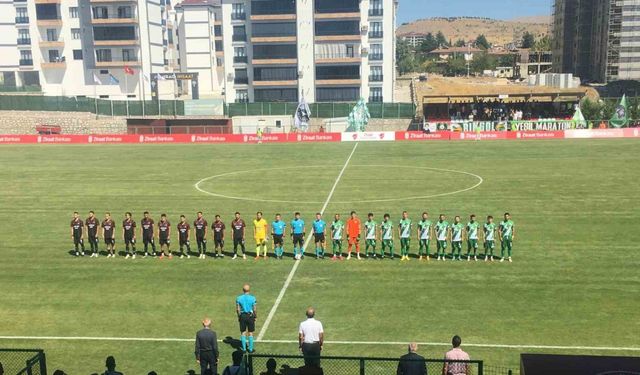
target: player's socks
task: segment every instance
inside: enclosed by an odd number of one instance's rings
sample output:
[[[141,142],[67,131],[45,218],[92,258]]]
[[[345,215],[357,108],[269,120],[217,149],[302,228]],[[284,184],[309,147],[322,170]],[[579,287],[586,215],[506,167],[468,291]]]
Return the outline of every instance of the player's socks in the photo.
[[[252,335],[250,335],[248,339],[249,339],[248,342],[249,340],[248,346],[249,352],[253,352],[254,350],[254,339]]]
[[[247,339],[245,335],[242,335],[241,338],[241,346],[243,351],[246,351],[247,349]]]

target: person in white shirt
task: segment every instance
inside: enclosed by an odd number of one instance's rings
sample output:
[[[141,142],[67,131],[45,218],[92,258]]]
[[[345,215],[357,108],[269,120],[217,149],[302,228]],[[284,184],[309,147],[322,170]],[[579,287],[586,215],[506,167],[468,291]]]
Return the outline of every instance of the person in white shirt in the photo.
[[[300,349],[303,354],[305,362],[305,366],[311,366],[320,367],[320,355],[322,350],[324,338],[324,333],[322,323],[314,318],[315,316],[315,310],[313,307],[309,307],[306,312],[307,319],[299,324],[299,345]]]

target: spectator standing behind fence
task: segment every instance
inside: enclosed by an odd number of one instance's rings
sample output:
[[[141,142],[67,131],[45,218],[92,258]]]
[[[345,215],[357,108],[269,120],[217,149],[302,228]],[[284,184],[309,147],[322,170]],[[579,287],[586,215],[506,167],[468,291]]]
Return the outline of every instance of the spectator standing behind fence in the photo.
[[[300,324],[299,329],[299,345],[304,357],[305,366],[313,366],[320,367],[320,356],[324,339],[324,333],[322,323],[315,319],[315,308],[309,307],[306,311],[307,319]]]
[[[202,322],[203,328],[196,333],[195,350],[196,361],[200,364],[201,370],[201,374],[205,374],[208,369],[211,370],[211,374],[217,374],[217,366],[219,354],[217,340],[217,336],[215,332],[211,330],[212,321],[208,318],[204,318]]]
[[[421,355],[417,354],[418,347],[417,343],[413,342],[408,345],[408,353],[400,357],[397,369],[397,375],[427,375],[427,371],[425,359]]]
[[[443,367],[443,375],[470,375],[470,368],[467,363],[457,362],[453,361],[469,361],[470,359],[469,355],[460,348],[461,342],[461,338],[456,334],[452,339],[452,344],[453,348],[445,354],[445,359],[446,361]]]

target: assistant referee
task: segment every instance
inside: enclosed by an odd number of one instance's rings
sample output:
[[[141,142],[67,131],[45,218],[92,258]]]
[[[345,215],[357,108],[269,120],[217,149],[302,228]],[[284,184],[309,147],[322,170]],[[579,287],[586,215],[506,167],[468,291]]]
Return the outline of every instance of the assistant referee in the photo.
[[[248,342],[248,350],[250,353],[254,352],[254,339],[253,335],[255,330],[255,322],[257,318],[256,298],[250,293],[250,284],[243,284],[243,294],[236,298],[236,309],[238,317],[241,334],[241,338],[242,350],[246,352],[247,350],[247,340]]]

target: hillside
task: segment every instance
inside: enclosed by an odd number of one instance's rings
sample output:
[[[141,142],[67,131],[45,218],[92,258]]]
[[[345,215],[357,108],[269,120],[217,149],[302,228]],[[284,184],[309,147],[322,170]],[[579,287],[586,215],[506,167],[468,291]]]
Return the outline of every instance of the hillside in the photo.
[[[468,18],[464,17],[454,18],[437,18],[423,19],[419,20],[399,26],[397,30],[397,36],[411,32],[426,33],[432,32],[435,36],[436,32],[442,31],[446,38],[454,42],[459,39],[470,40],[474,39],[480,34],[484,34],[490,43],[502,45],[511,42],[515,39],[519,39],[522,34],[527,31],[534,34],[537,39],[548,34],[550,17],[536,16],[534,17],[526,17],[510,20],[498,20],[483,18]]]

